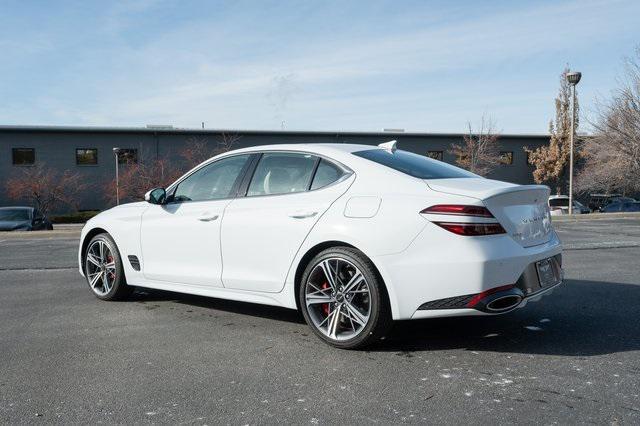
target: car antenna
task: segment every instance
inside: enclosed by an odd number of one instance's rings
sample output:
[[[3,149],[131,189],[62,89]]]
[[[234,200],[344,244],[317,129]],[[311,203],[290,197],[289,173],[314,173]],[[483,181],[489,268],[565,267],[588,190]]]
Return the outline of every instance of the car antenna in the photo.
[[[387,142],[379,144],[378,146],[392,153],[396,151],[397,147],[396,148],[397,142],[397,140],[392,140]]]

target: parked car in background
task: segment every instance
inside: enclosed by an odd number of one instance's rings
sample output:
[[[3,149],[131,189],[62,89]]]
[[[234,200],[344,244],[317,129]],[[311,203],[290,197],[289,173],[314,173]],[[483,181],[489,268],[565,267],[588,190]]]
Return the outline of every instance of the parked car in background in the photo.
[[[551,215],[564,215],[569,214],[569,197],[566,195],[551,195],[548,200]],[[573,200],[573,214],[586,214],[591,212],[591,210],[576,200]]]
[[[51,222],[37,209],[30,207],[0,207],[0,231],[24,231],[47,230],[52,230],[53,228]]]
[[[621,202],[633,202],[637,200],[629,197],[622,196],[621,194],[590,194],[589,207],[592,211],[600,211],[609,204]]]
[[[640,202],[636,201],[625,201],[623,202],[618,202],[609,204],[600,211],[603,213],[626,212],[640,212]]]

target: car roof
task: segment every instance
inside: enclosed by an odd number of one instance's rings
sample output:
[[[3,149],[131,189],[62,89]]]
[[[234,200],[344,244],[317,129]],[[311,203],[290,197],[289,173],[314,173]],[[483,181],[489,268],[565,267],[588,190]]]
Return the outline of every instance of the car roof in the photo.
[[[332,143],[302,143],[300,144],[278,144],[254,146],[231,151],[229,153],[253,152],[272,151],[298,151],[321,154],[342,153],[351,153],[364,150],[379,149],[384,149],[374,145],[354,144]]]

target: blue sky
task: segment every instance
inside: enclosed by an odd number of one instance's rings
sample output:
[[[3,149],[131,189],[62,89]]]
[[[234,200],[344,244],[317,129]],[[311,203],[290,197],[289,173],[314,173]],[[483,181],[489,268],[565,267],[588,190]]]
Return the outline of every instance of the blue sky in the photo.
[[[491,116],[503,133],[545,133],[553,115],[559,75],[566,64],[584,73],[578,89],[584,116],[592,114],[595,99],[606,97],[622,72],[622,58],[640,44],[640,1],[334,1],[66,1],[0,0],[0,124],[143,126],[147,124],[170,124],[181,127],[199,127],[203,120],[207,128],[279,129],[283,120],[287,129],[332,130],[377,130],[402,127],[408,131],[463,132],[467,122],[477,123],[484,114]]]

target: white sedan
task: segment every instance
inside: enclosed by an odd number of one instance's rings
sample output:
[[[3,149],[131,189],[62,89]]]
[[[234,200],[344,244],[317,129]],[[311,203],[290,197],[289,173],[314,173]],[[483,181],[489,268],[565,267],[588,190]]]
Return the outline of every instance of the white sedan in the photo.
[[[227,152],[197,166],[167,188],[149,190],[144,201],[117,206],[92,218],[82,230],[78,266],[94,294],[102,300],[123,299],[136,286],[299,309],[316,335],[329,344],[343,348],[363,347],[384,336],[393,320],[506,313],[546,294],[562,282],[561,244],[551,225],[548,204],[549,189],[545,186],[513,184],[485,179],[456,167],[426,157],[396,149],[394,141],[378,146],[339,144],[313,144],[260,146]]]

